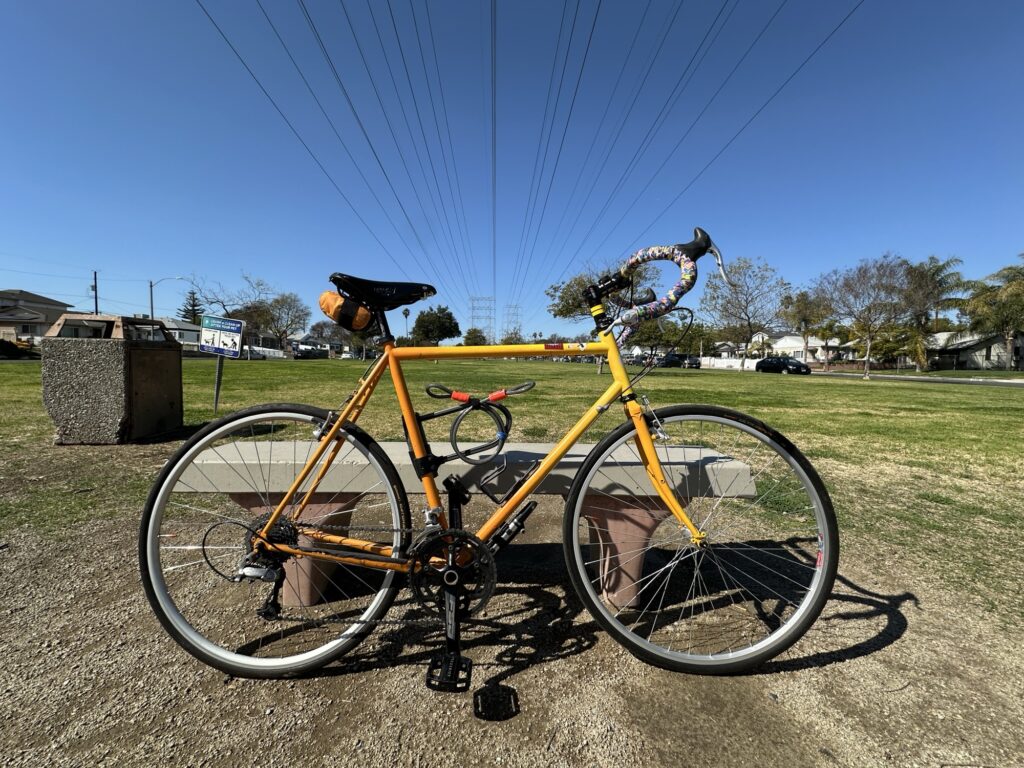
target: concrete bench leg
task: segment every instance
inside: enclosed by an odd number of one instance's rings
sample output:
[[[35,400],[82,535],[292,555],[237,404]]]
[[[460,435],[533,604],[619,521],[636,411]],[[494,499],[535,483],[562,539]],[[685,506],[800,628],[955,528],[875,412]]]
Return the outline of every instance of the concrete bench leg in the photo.
[[[632,607],[642,586],[636,584],[642,577],[646,552],[654,532],[671,514],[658,497],[619,497],[604,495],[587,495],[584,501],[583,517],[587,520],[591,543],[597,550],[593,559],[598,559],[599,586],[603,598],[615,609]],[[684,506],[689,500],[682,499]]]
[[[282,605],[292,607],[316,605],[329,599],[328,586],[337,568],[337,564],[308,557],[289,559],[285,564],[285,580],[280,596]],[[332,533],[345,535],[347,526],[351,523],[352,510],[347,509],[360,494],[340,493],[336,494],[315,494],[312,501],[303,511],[300,520],[316,522],[333,527]],[[230,494],[233,501],[248,510],[253,517],[270,512],[272,508],[266,506],[264,497],[250,493]],[[315,543],[308,537],[299,535],[299,547],[312,547]],[[269,501],[273,506],[279,502],[283,494],[271,494]],[[332,546],[320,544],[318,547],[330,551]]]

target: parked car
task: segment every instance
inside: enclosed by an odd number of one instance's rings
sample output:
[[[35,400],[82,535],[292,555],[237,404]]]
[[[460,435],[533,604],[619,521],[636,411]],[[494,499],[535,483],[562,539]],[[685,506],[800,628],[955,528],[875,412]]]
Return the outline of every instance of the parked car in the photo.
[[[655,363],[655,367],[662,368],[670,368],[683,367],[685,362],[683,358],[675,354],[670,353],[662,357]]]
[[[354,355],[351,351],[346,351],[339,354],[339,359],[350,360],[354,359]]]
[[[317,348],[306,347],[300,349],[294,353],[294,359],[326,359],[328,356],[328,350]]]
[[[755,367],[755,372],[763,372],[789,374],[810,374],[812,369],[803,362],[787,357],[769,357],[758,361]]]
[[[699,369],[701,368],[701,361],[699,357],[690,355],[686,357],[684,363],[684,367],[688,368]]]

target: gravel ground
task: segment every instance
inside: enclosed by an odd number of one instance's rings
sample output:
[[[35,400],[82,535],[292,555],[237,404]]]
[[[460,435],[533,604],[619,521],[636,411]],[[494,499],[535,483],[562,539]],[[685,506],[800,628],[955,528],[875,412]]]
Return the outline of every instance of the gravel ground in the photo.
[[[22,529],[7,536],[0,551],[0,616],[4,651],[0,661],[0,753],[6,766],[108,765],[281,766],[312,760],[319,764],[569,766],[677,765],[713,766],[1024,766],[1024,677],[1020,671],[1020,627],[1000,626],[998,618],[945,591],[935,574],[904,573],[899,557],[870,550],[871,545],[846,541],[836,594],[812,632],[784,657],[743,678],[704,678],[666,672],[633,659],[598,628],[571,594],[557,541],[558,512],[535,513],[527,537],[499,556],[499,587],[486,615],[467,630],[467,652],[475,661],[473,693],[445,694],[426,690],[423,681],[426,663],[439,639],[416,628],[382,628],[348,657],[312,678],[284,681],[232,680],[192,659],[163,632],[144,598],[136,569],[136,519],[107,521],[89,527],[79,540],[46,538]]]

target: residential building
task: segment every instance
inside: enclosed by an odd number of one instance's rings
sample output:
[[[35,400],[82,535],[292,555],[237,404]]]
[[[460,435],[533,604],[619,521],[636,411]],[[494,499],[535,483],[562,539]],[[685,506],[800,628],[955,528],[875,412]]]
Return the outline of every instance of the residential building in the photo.
[[[197,350],[199,345],[201,326],[176,318],[165,318],[158,318],[164,325],[167,331],[182,345],[184,349]]]
[[[954,332],[943,332],[931,335],[927,348],[930,365],[941,370],[972,370],[1005,369],[1008,351],[1004,337],[1000,334],[965,334]],[[1019,333],[1012,350],[1011,368],[1019,368],[1024,354],[1024,340]]]
[[[0,337],[12,341],[20,339],[37,343],[53,323],[73,305],[19,289],[0,290]]]

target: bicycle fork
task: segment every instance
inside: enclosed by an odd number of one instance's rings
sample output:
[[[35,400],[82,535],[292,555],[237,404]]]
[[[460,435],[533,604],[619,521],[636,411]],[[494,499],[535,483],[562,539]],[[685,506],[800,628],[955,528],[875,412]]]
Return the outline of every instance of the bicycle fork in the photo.
[[[629,400],[626,404],[626,412],[636,428],[636,436],[637,449],[647,474],[655,490],[668,509],[676,518],[680,524],[690,532],[692,545],[703,546],[707,534],[698,529],[690,519],[665,476],[652,436],[651,422],[655,424],[655,435],[663,436],[657,416],[649,408],[646,396],[642,407],[634,400]]]

